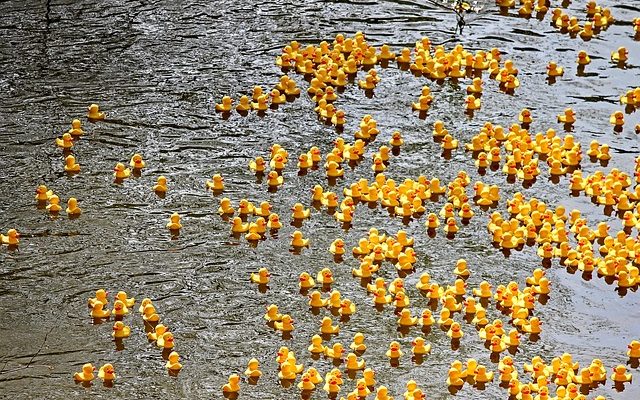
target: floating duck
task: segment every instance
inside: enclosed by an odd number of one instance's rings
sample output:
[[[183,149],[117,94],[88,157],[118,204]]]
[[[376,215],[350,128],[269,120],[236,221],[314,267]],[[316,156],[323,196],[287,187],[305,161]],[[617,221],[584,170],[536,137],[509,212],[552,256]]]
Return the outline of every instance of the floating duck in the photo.
[[[280,321],[282,320],[282,316],[279,312],[278,306],[274,304],[269,304],[271,305],[267,306],[267,311],[264,316],[264,319],[268,321],[269,322]]]
[[[0,243],[5,244],[12,246],[17,246],[19,243],[19,238],[20,236],[16,229],[10,229],[7,231],[7,235],[0,234]]]
[[[99,109],[99,105],[97,104],[92,104],[88,106],[88,112],[87,117],[90,121],[103,120],[104,120],[105,116],[104,112],[100,112]]]
[[[62,135],[62,138],[56,138],[55,142],[57,146],[62,148],[66,150],[70,150],[73,146],[73,138],[71,134],[67,132]]]
[[[390,344],[389,348],[386,353],[385,353],[388,358],[393,359],[399,359],[403,354],[403,353],[400,349],[400,344],[396,341],[392,341]]]
[[[567,124],[572,124],[576,121],[575,116],[575,112],[570,108],[566,108],[563,114],[559,115],[558,116],[558,122],[561,122]]]
[[[174,338],[173,333],[169,332],[165,332],[159,337],[158,338],[156,342],[157,346],[166,349],[170,349],[174,348]]]
[[[157,343],[158,338],[162,337],[163,334],[168,331],[168,329],[165,325],[161,324],[157,324],[159,325],[156,325],[153,332],[148,332],[147,335],[148,340]]]
[[[310,214],[310,209],[305,209],[303,205],[300,203],[295,203],[293,207],[291,208],[292,214],[292,218],[300,220],[309,218]]]
[[[165,368],[166,368],[171,371],[178,371],[182,369],[182,365],[179,361],[179,356],[178,352],[174,351],[173,351],[169,354],[167,363],[165,364]]]
[[[457,322],[453,322],[447,332],[447,336],[448,336],[452,339],[459,339],[463,337],[464,333],[462,332],[460,324]]]
[[[125,167],[123,163],[117,163],[115,167],[114,168],[114,177],[117,179],[125,179],[130,177],[131,171],[130,169]]]
[[[345,350],[342,344],[338,342],[339,343],[334,343],[332,347],[326,347],[325,351],[325,355],[327,358],[331,358],[337,360],[341,360]]]
[[[153,186],[153,191],[157,193],[166,193],[168,189],[167,186],[167,178],[163,176],[159,176],[157,179],[156,185]]]
[[[122,300],[117,299],[114,303],[114,307],[112,311],[112,315],[119,317],[123,316],[129,313],[128,307],[126,305]]]
[[[258,111],[263,111],[267,110],[268,106],[268,96],[266,95],[262,95],[257,98],[255,102],[251,102],[251,108]]]
[[[348,370],[352,371],[363,370],[365,367],[365,361],[363,360],[358,360],[357,355],[353,353],[349,353],[346,358],[346,363],[345,368]],[[365,387],[366,389],[366,384]]]
[[[75,173],[80,171],[80,166],[76,161],[76,157],[70,154],[65,157],[65,164],[64,168],[65,172],[71,172]]]
[[[222,389],[223,393],[238,393],[240,390],[239,381],[240,383],[240,377],[236,374],[231,374],[228,379],[228,383],[223,386]]]
[[[146,164],[141,155],[137,153],[132,156],[132,157],[129,164],[134,170],[138,170],[138,171],[144,168],[145,168]]]
[[[92,309],[90,313],[90,314],[92,318],[107,318],[111,315],[111,311],[107,309],[108,310],[104,310],[104,306],[106,305],[100,302],[94,302],[92,306],[91,305]]]
[[[564,75],[564,71],[563,67],[558,66],[556,62],[554,61],[550,61],[547,67],[547,75],[550,77],[556,77]]]
[[[96,369],[95,368],[91,363],[88,363],[83,365],[82,370],[81,372],[76,372],[74,375],[74,380],[78,382],[89,382],[96,378],[95,377],[94,373]]]
[[[267,270],[268,269],[263,267],[259,269],[258,273],[251,273],[251,281],[254,283],[265,285],[269,283],[270,275],[269,271]]]
[[[159,316],[156,312],[156,310],[153,304],[149,303],[144,306],[143,313],[143,320],[146,321],[151,322],[155,322],[159,321],[160,317]]]
[[[628,59],[628,50],[624,47],[619,47],[616,51],[611,53],[611,60],[614,62],[626,62]]]
[[[224,178],[219,174],[214,174],[211,180],[207,180],[205,184],[207,189],[209,189],[215,191],[223,191],[224,189]]]
[[[122,301],[125,305],[127,307],[133,307],[135,303],[135,298],[128,297],[127,293],[123,291],[119,291],[116,295],[116,299]]]
[[[625,366],[621,364],[620,364],[613,368],[613,374],[609,377],[615,382],[631,382],[632,380],[632,376],[629,372],[628,374]]]
[[[105,364],[101,367],[100,368],[98,372],[98,377],[104,382],[112,382],[114,381],[116,377],[115,370],[112,364],[108,363],[106,364]]]
[[[587,65],[591,63],[591,60],[589,56],[585,50],[581,50],[578,52],[577,61],[577,62],[579,66],[583,66]]]
[[[321,325],[320,330],[322,334],[338,334],[340,330],[338,325],[332,325],[332,321],[330,317],[324,317],[321,322]]]
[[[476,110],[480,108],[481,106],[481,101],[480,99],[475,97],[473,94],[469,94],[465,99],[466,109],[470,111]]]
[[[621,111],[616,111],[610,116],[609,123],[617,127],[622,127],[624,124],[624,113]]]
[[[125,325],[122,321],[116,321],[113,326],[113,330],[112,335],[115,339],[119,339],[126,338],[130,336],[130,327]]]
[[[269,215],[269,219],[267,223],[267,227],[272,230],[276,230],[282,228],[282,223],[280,222],[278,214],[274,213],[273,213]]]
[[[221,112],[230,112],[233,106],[233,101],[230,97],[226,95],[222,97],[221,102],[222,103],[216,103],[215,106],[215,110]]]
[[[182,223],[181,225],[180,220],[181,218],[179,214],[174,212],[170,217],[170,221],[167,223],[166,227],[170,230],[178,230],[182,228]]]
[[[46,208],[50,213],[55,214],[56,214],[62,210],[62,208],[59,204],[60,200],[58,196],[54,194],[49,199],[49,203],[46,207]]]
[[[640,341],[634,340],[627,346],[628,348],[627,355],[631,358],[640,358]]]

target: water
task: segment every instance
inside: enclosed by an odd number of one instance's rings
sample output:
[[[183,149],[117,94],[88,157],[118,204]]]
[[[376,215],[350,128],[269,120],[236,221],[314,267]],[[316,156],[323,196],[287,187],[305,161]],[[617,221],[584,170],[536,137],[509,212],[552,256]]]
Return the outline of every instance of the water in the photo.
[[[330,367],[328,360],[311,361],[306,350],[310,336],[318,331],[320,316],[311,315],[296,285],[298,273],[330,266],[337,277],[336,288],[359,308],[335,340],[348,345],[356,331],[364,332],[369,348],[363,357],[394,396],[401,396],[409,379],[415,379],[431,399],[453,398],[444,382],[450,361],[472,357],[496,370],[471,325],[463,324],[465,335],[458,350],[452,351],[445,333],[435,329],[425,337],[434,348],[421,366],[413,365],[408,354],[393,369],[384,355],[391,340],[399,340],[407,354],[416,331],[399,338],[391,308],[377,312],[349,272],[358,263],[350,256],[337,265],[326,250],[334,238],[343,236],[349,248],[373,226],[391,234],[403,228],[416,238],[417,272],[406,279],[414,315],[427,304],[413,289],[420,273],[427,270],[438,283],[453,283],[452,270],[458,257],[467,258],[471,272],[469,288],[486,279],[496,284],[523,280],[540,263],[532,248],[506,258],[491,246],[485,232],[487,213],[482,211],[450,242],[440,233],[431,240],[424,233],[424,218],[405,226],[382,210],[358,206],[354,226],[346,233],[325,210],[314,210],[302,228],[312,247],[295,256],[288,252],[289,209],[296,200],[310,205],[309,189],[316,183],[328,187],[321,169],[299,178],[293,164],[296,156],[315,144],[326,154],[337,135],[334,130],[317,122],[306,95],[262,117],[233,115],[226,122],[212,111],[213,103],[226,94],[236,98],[256,84],[271,88],[282,73],[272,62],[283,46],[292,40],[314,44],[361,30],[374,45],[388,43],[396,51],[426,35],[450,49],[458,41],[471,50],[498,47],[517,64],[522,85],[513,97],[498,92],[496,82],[486,80],[482,109],[470,120],[462,112],[464,85],[436,84],[400,70],[394,65],[379,71],[383,79],[370,100],[357,87],[349,87],[337,102],[349,118],[343,137],[350,138],[363,114],[372,114],[382,132],[368,150],[365,160],[398,128],[407,142],[385,173],[397,181],[424,174],[449,182],[461,168],[479,180],[469,154],[459,150],[446,162],[431,137],[432,122],[440,118],[461,142],[468,142],[486,120],[509,126],[524,106],[534,111],[533,132],[559,127],[554,116],[570,105],[579,114],[574,134],[584,147],[594,138],[612,146],[613,165],[630,172],[639,144],[631,128],[640,121],[637,113],[626,115],[625,131],[615,135],[607,121],[620,95],[639,83],[640,47],[631,37],[631,19],[640,15],[640,9],[620,1],[605,2],[619,22],[588,43],[562,35],[545,20],[500,16],[491,4],[473,18],[461,37],[453,35],[455,20],[450,13],[423,3],[410,1],[222,2],[84,2],[0,3],[0,155],[1,230],[16,227],[23,236],[18,252],[0,248],[0,371],[0,398],[129,397],[221,398],[220,389],[230,374],[243,372],[250,357],[259,359],[264,375],[256,387],[242,383],[241,398],[280,399],[299,397],[297,388],[282,389],[277,380],[275,353],[282,344],[295,351],[299,362],[317,367],[323,375]],[[548,272],[554,287],[548,304],[535,308],[545,325],[539,342],[524,341],[515,357],[519,367],[537,353],[548,360],[568,350],[582,366],[598,356],[609,368],[626,361],[626,344],[640,336],[637,292],[621,297],[600,278],[587,282],[555,265]],[[110,338],[111,322],[93,326],[84,303],[100,287],[153,299],[164,323],[174,332],[184,368],[177,378],[168,377],[160,351],[147,343],[138,314],[125,318],[133,333],[119,352]],[[285,223],[277,238],[269,238],[254,248],[229,236],[229,224],[216,215],[218,200],[204,190],[204,180],[221,172],[227,185],[224,195],[234,200],[270,201]],[[587,198],[567,198],[566,178],[557,186],[542,178],[529,189],[506,184],[503,174],[490,172],[481,180],[501,185],[503,199],[516,191],[583,211],[592,226],[607,220],[617,229],[619,222],[602,214]],[[108,113],[108,122],[83,125],[87,134],[73,149],[83,171],[72,178],[63,173],[63,160],[53,141],[95,101]],[[283,189],[270,194],[245,167],[253,156],[265,156],[276,141],[292,154]],[[77,197],[84,212],[79,219],[54,218],[34,207],[33,189],[43,182],[63,199]],[[105,389],[96,381],[88,390],[73,383],[72,374],[86,362],[114,364],[118,378],[113,389]],[[262,314],[272,302],[297,320],[293,339],[285,341],[264,324]],[[134,152],[141,152],[148,164],[141,177],[115,185],[110,174],[115,163],[128,161]],[[429,84],[436,99],[425,121],[409,111],[423,84]],[[507,398],[506,392],[493,382],[483,392],[465,385],[457,398]],[[268,292],[259,293],[247,277],[264,265],[274,274]],[[640,397],[636,382],[617,394],[609,383],[593,392],[621,400]],[[567,69],[564,77],[552,86],[545,84],[545,66],[552,58]],[[609,63],[609,53],[624,44],[630,51],[629,69],[621,70]],[[369,160],[349,171],[335,190],[371,173]],[[172,211],[182,214],[184,227],[175,241],[164,228]],[[586,77],[576,77],[575,55],[583,47],[592,57]],[[168,177],[170,189],[164,200],[149,190],[160,173]],[[570,14],[583,16],[583,1],[568,5]],[[427,203],[427,212],[438,211],[444,202]],[[388,264],[382,275],[390,281],[396,274]],[[583,162],[585,174],[602,167]],[[355,385],[348,379],[341,393],[346,395]],[[321,389],[312,398],[325,398]],[[490,318],[500,315],[490,307]],[[294,77],[303,89],[301,76]]]

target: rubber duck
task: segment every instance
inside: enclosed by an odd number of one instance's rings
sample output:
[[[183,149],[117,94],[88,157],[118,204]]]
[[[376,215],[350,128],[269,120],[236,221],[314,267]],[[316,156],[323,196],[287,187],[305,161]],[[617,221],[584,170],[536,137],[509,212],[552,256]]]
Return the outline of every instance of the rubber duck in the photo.
[[[178,371],[182,369],[182,365],[179,361],[179,355],[177,351],[173,351],[169,354],[167,363],[165,365],[166,368],[171,371]],[[246,375],[250,377],[259,377],[261,373],[258,369],[257,360],[253,359],[250,360],[248,369],[245,372]],[[251,363],[255,360],[255,369],[251,370],[250,375],[248,373],[254,364]]]
[[[409,309],[404,308],[401,312],[400,317],[397,321],[398,326],[407,327],[414,326],[418,323],[418,318],[416,317],[412,317]]]
[[[564,71],[563,67],[558,66],[556,62],[554,61],[550,61],[547,67],[547,75],[550,77],[556,77],[564,75]]]
[[[99,111],[99,105],[97,104],[92,104],[88,106],[88,111],[87,118],[91,121],[104,120],[105,118],[105,113]]]
[[[612,113],[609,120],[610,124],[611,124],[617,127],[622,127],[624,124],[624,113],[621,111],[614,111],[616,112]]]
[[[465,106],[467,110],[471,111],[479,109],[481,106],[481,101],[480,99],[475,97],[473,94],[469,94],[465,99]]]
[[[165,349],[173,349],[174,347],[174,337],[173,333],[167,331],[157,338],[156,345]]]
[[[388,358],[393,359],[399,359],[403,354],[403,353],[400,349],[400,344],[396,341],[392,341],[390,344],[389,348],[386,353],[385,353]]]
[[[240,387],[239,382],[240,382],[240,378],[237,374],[233,374],[228,377],[228,383],[223,386],[222,389],[223,393],[237,393],[240,391]]]
[[[609,377],[615,382],[631,382],[632,380],[632,376],[629,372],[628,374],[625,366],[621,364],[620,364],[613,368],[613,374]]]
[[[332,319],[329,317],[324,317],[321,322],[321,325],[320,330],[322,334],[338,334],[340,330],[338,325],[332,325]]]
[[[279,321],[274,321],[274,328],[277,330],[284,332],[290,332],[294,330],[294,324],[293,326],[294,321],[289,314],[283,314],[281,320]]]
[[[578,53],[577,60],[577,64],[580,66],[584,66],[590,64],[591,60],[589,56],[585,50],[580,50]]]
[[[308,351],[312,353],[313,354],[323,354],[325,351],[325,347],[322,343],[323,341],[322,337],[316,334],[317,335],[313,335],[311,339],[311,343],[308,347]]]
[[[144,306],[143,313],[143,320],[146,321],[151,322],[155,322],[159,321],[160,317],[159,316],[156,312],[156,310],[153,304],[149,303]]]
[[[170,219],[169,223],[167,223],[166,227],[170,230],[178,230],[182,228],[182,225],[180,221],[181,219],[180,215],[178,213],[174,213],[170,216]]]
[[[220,192],[224,190],[224,178],[219,174],[213,174],[212,179],[205,182],[206,188],[214,191],[218,191]]]
[[[168,329],[165,325],[161,324],[157,324],[152,332],[148,332],[147,335],[148,340],[153,342],[157,342],[158,338],[162,337],[163,334],[168,331]]]
[[[305,209],[303,205],[300,203],[295,203],[293,207],[291,208],[292,214],[292,218],[300,220],[301,219],[305,219],[309,218],[310,214],[310,209]]]
[[[333,283],[334,281],[334,277],[332,272],[327,266],[317,273],[316,280],[319,284],[325,285],[329,285]]]
[[[119,339],[126,338],[130,336],[130,327],[125,325],[122,321],[116,321],[113,326],[113,330],[112,335],[115,339]],[[118,315],[114,311],[114,315]]]
[[[272,230],[276,230],[282,228],[282,224],[279,219],[279,216],[275,213],[273,213],[269,215],[269,219],[267,223],[267,227]]]
[[[74,375],[74,380],[78,382],[89,382],[96,378],[95,377],[94,373],[96,369],[95,368],[91,363],[87,363],[83,365],[82,370],[81,372],[76,372]]]
[[[112,312],[113,316],[123,316],[129,313],[128,307],[126,304],[126,300],[124,301],[118,298],[116,298]],[[125,294],[125,299],[126,297],[126,292]]]
[[[68,150],[72,148],[74,144],[73,143],[73,138],[71,134],[67,132],[62,135],[62,138],[56,138],[55,141],[57,146],[62,148],[66,150]]]
[[[332,347],[326,347],[325,352],[325,356],[329,358],[331,358],[335,360],[342,360],[342,355],[344,354],[345,350],[342,344],[338,342],[332,345]]]
[[[59,204],[60,199],[57,195],[53,194],[49,199],[49,203],[46,207],[46,208],[51,214],[55,214],[59,213],[62,209],[62,208]]]
[[[626,48],[624,47],[619,47],[617,50],[611,53],[611,60],[614,62],[626,62],[628,59],[628,52]]]
[[[264,285],[268,284],[270,279],[270,275],[271,275],[267,269],[263,267],[259,269],[258,273],[251,273],[250,277],[252,282],[255,283]]]
[[[442,139],[441,146],[444,150],[452,150],[457,148],[458,146],[458,140],[453,138],[450,134],[446,134]]]
[[[457,322],[453,322],[447,332],[447,336],[451,338],[452,339],[458,339],[463,338],[464,334],[459,323]]]
[[[233,207],[229,198],[223,197],[220,201],[220,205],[218,209],[218,213],[221,215],[225,215],[229,216],[234,214],[235,212],[234,208]]]
[[[91,306],[92,310],[91,310],[90,314],[92,318],[107,318],[111,315],[111,311],[107,309],[106,311],[104,308],[105,304],[104,304],[100,302],[94,302]]]
[[[631,358],[640,358],[640,341],[636,340],[634,340],[630,342],[630,344],[626,347],[630,350],[627,351],[627,356]]]
[[[398,147],[403,145],[404,144],[404,140],[400,131],[394,131],[390,140],[389,143],[392,147]]]
[[[116,377],[115,370],[112,364],[106,363],[108,364],[105,364],[101,367],[100,368],[98,372],[98,377],[104,382],[112,382],[114,381]]]
[[[131,171],[130,169],[125,167],[123,163],[117,163],[115,167],[114,168],[114,177],[117,179],[125,179],[130,177]]]
[[[152,304],[152,303],[151,299],[147,298],[144,298],[141,303],[140,307],[138,309],[139,313],[144,314],[144,309],[147,305]]]
[[[346,363],[345,368],[352,371],[363,370],[365,367],[365,361],[363,360],[358,360],[357,355],[353,353],[349,353],[346,358]]]

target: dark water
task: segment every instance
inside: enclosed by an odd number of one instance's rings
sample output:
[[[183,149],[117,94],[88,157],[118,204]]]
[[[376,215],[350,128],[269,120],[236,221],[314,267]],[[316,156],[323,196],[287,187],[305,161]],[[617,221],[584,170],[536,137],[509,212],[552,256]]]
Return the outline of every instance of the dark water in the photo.
[[[555,115],[570,105],[578,114],[574,135],[586,147],[593,138],[612,147],[611,165],[631,173],[639,142],[631,127],[640,122],[638,113],[627,115],[624,132],[615,135],[607,121],[620,95],[640,83],[640,46],[632,39],[631,19],[640,16],[640,9],[621,0],[603,2],[620,22],[587,43],[561,35],[544,20],[499,16],[493,5],[487,5],[459,37],[451,33],[456,21],[448,12],[414,1],[233,2],[228,0],[181,2],[0,2],[0,230],[15,227],[24,235],[18,252],[0,248],[0,398],[73,398],[95,396],[102,398],[221,398],[220,389],[230,373],[241,373],[252,356],[259,360],[264,374],[256,387],[243,382],[241,398],[284,399],[299,397],[297,388],[282,389],[277,380],[275,353],[286,344],[306,366],[315,365],[323,375],[331,368],[328,360],[311,361],[306,350],[310,336],[318,331],[320,318],[307,311],[306,298],[297,293],[297,275],[330,266],[338,278],[335,286],[359,308],[335,340],[348,345],[356,331],[363,331],[369,348],[363,357],[392,395],[401,396],[409,379],[415,379],[430,399],[452,398],[444,382],[450,361],[472,357],[496,370],[471,325],[462,324],[466,333],[459,350],[452,351],[446,334],[436,329],[426,337],[434,350],[419,367],[406,354],[397,368],[391,368],[384,354],[391,340],[399,340],[407,354],[417,330],[399,339],[391,307],[379,314],[349,272],[358,263],[349,255],[342,264],[335,264],[327,250],[332,240],[343,236],[349,248],[373,226],[391,234],[403,228],[416,238],[417,272],[406,279],[414,315],[426,306],[413,287],[420,273],[428,270],[435,281],[452,284],[455,261],[464,256],[471,270],[470,288],[487,278],[494,286],[513,280],[521,283],[540,264],[532,248],[506,258],[491,246],[485,230],[487,213],[481,212],[452,240],[425,236],[424,218],[405,226],[382,210],[359,206],[353,228],[346,233],[327,212],[314,210],[302,229],[312,246],[297,256],[288,252],[289,209],[294,202],[310,203],[309,189],[316,183],[328,187],[321,169],[299,178],[294,167],[296,156],[315,144],[326,154],[337,135],[333,129],[318,123],[305,96],[262,117],[234,115],[224,122],[211,108],[226,93],[236,98],[256,84],[271,88],[282,73],[272,62],[283,46],[292,40],[314,44],[361,30],[374,45],[388,43],[396,51],[426,35],[450,49],[458,41],[471,50],[498,47],[521,68],[521,87],[513,97],[497,92],[497,83],[486,81],[482,109],[470,120],[463,113],[464,85],[437,85],[392,67],[379,71],[382,79],[371,100],[355,87],[349,87],[337,103],[349,116],[344,135],[349,140],[363,114],[372,114],[382,133],[368,150],[365,160],[397,129],[403,132],[406,143],[385,174],[397,181],[423,174],[449,182],[461,168],[478,180],[470,155],[459,150],[446,162],[431,137],[432,122],[440,118],[460,142],[468,142],[486,120],[509,127],[524,106],[533,111],[532,133],[556,127]],[[554,287],[548,304],[535,308],[545,325],[539,342],[524,341],[515,357],[522,376],[522,363],[538,353],[547,361],[567,351],[583,366],[598,356],[609,368],[626,361],[626,344],[640,337],[638,293],[621,297],[600,278],[587,282],[555,265],[548,272]],[[178,378],[168,378],[160,352],[146,342],[141,318],[136,313],[125,320],[134,332],[119,352],[110,338],[111,323],[92,326],[85,303],[98,287],[153,299],[164,323],[174,332],[184,367]],[[216,215],[218,200],[204,190],[204,180],[220,172],[228,185],[224,194],[233,200],[270,201],[286,223],[276,239],[270,238],[254,248],[229,236],[229,224]],[[518,190],[552,204],[580,209],[592,225],[607,220],[617,231],[620,221],[606,216],[586,198],[567,198],[566,178],[554,186],[543,176],[529,189],[507,184],[500,171],[481,177],[484,182],[501,184],[503,199]],[[63,174],[63,160],[53,141],[95,101],[108,113],[108,122],[84,125],[87,134],[73,149],[83,172],[71,178]],[[245,167],[251,158],[266,154],[275,141],[285,147],[293,158],[284,173],[286,185],[276,193],[269,193]],[[33,190],[43,182],[63,199],[77,197],[84,211],[80,219],[53,218],[33,205]],[[72,375],[86,362],[114,364],[118,378],[113,389],[105,389],[96,381],[90,390],[73,384]],[[272,302],[297,320],[293,339],[285,341],[263,323],[264,308]],[[141,177],[114,185],[111,172],[115,163],[127,161],[137,151],[149,162]],[[425,121],[409,111],[423,84],[429,84],[436,99]],[[458,398],[507,398],[507,393],[493,382],[482,392],[465,385]],[[610,382],[591,393],[618,399],[639,399],[637,382],[617,394]],[[268,293],[259,293],[247,277],[264,265],[273,273]],[[545,65],[553,58],[566,68],[565,76],[552,86],[545,84]],[[619,69],[608,62],[610,52],[623,45],[630,50],[629,69]],[[576,77],[575,56],[582,47],[592,56],[587,77]],[[184,228],[174,241],[164,227],[172,211],[182,214]],[[335,189],[372,174],[367,160],[351,171]],[[160,173],[168,177],[170,189],[164,200],[149,191]],[[584,2],[574,2],[567,10],[582,17]],[[427,212],[437,212],[444,202],[427,203]],[[602,167],[584,161],[584,175]],[[396,275],[388,263],[382,275],[389,281]],[[355,385],[348,379],[341,392],[346,395]],[[488,317],[499,317],[492,306]],[[321,389],[312,398],[325,398]]]

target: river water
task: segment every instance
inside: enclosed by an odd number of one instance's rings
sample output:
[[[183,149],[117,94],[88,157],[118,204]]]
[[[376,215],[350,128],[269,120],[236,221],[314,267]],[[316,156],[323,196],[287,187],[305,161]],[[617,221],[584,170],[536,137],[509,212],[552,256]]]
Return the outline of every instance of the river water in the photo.
[[[632,174],[639,141],[632,127],[640,122],[638,113],[627,115],[624,132],[614,133],[607,119],[619,107],[618,97],[640,83],[640,46],[633,40],[630,20],[640,16],[640,7],[621,0],[603,1],[619,22],[587,43],[561,34],[544,20],[516,18],[517,11],[503,16],[492,3],[470,16],[463,35],[454,35],[454,14],[420,1],[220,1],[0,2],[0,230],[16,227],[22,236],[18,251],[0,247],[0,398],[222,398],[220,389],[230,374],[243,372],[250,357],[259,359],[264,375],[255,387],[242,382],[241,399],[288,399],[300,397],[297,387],[284,388],[278,383],[275,356],[279,347],[286,344],[306,366],[314,365],[323,375],[331,368],[329,360],[310,360],[306,348],[324,313],[312,316],[297,289],[297,275],[330,266],[338,279],[335,286],[359,308],[334,340],[348,345],[356,332],[363,331],[369,348],[363,357],[392,395],[401,396],[409,379],[415,379],[430,399],[453,398],[444,384],[450,362],[472,357],[496,371],[473,327],[465,324],[460,348],[452,351],[448,337],[437,328],[425,336],[434,348],[423,364],[415,365],[407,355],[393,368],[384,354],[391,340],[398,340],[407,354],[417,328],[404,337],[397,332],[391,308],[378,312],[350,272],[358,263],[350,254],[338,265],[326,250],[336,237],[343,237],[350,249],[372,226],[391,234],[402,228],[416,238],[417,272],[405,279],[415,316],[427,305],[414,288],[420,273],[427,270],[438,283],[453,284],[455,260],[464,256],[472,272],[469,289],[485,279],[495,285],[523,281],[540,263],[532,247],[505,257],[491,245],[485,229],[488,213],[481,210],[453,240],[425,235],[424,218],[406,225],[383,210],[359,205],[353,227],[345,232],[325,210],[314,210],[301,229],[312,244],[299,255],[289,253],[289,209],[296,201],[310,205],[310,190],[316,183],[328,188],[322,169],[298,177],[294,159],[315,144],[325,155],[338,135],[333,129],[318,122],[306,95],[261,117],[232,115],[224,121],[212,108],[223,95],[249,94],[253,86],[273,87],[282,73],[273,63],[283,46],[294,39],[305,45],[360,31],[376,46],[387,43],[396,51],[426,36],[450,50],[457,42],[472,50],[497,47],[519,67],[521,86],[513,97],[499,92],[495,82],[486,80],[482,109],[469,119],[463,112],[464,84],[436,84],[396,68],[378,69],[382,80],[371,99],[351,85],[336,102],[348,115],[344,136],[349,140],[363,114],[372,114],[382,132],[366,154],[366,159],[398,129],[407,141],[384,174],[398,181],[423,174],[448,182],[463,168],[475,182],[479,178],[469,153],[458,150],[446,161],[431,136],[433,122],[440,118],[461,142],[468,142],[486,120],[509,127],[524,106],[533,111],[532,132],[561,128],[554,117],[568,106],[578,113],[574,134],[585,150],[592,139],[611,145],[613,158],[608,167],[583,161],[584,174],[617,167]],[[519,369],[537,353],[547,361],[568,351],[584,367],[597,356],[608,368],[627,361],[626,344],[640,337],[640,302],[635,291],[623,297],[601,279],[585,281],[555,264],[547,272],[554,287],[548,303],[535,308],[545,327],[538,342],[524,341],[515,357]],[[282,231],[253,247],[229,235],[229,224],[217,215],[219,198],[204,190],[204,182],[216,172],[225,176],[225,195],[232,200],[270,201],[285,223]],[[490,172],[481,180],[501,185],[503,200],[518,190],[554,205],[580,209],[592,225],[605,220],[617,231],[620,221],[605,215],[585,197],[568,198],[567,177],[557,185],[547,181],[545,172],[531,188],[506,183],[503,173]],[[111,322],[93,325],[85,303],[99,287],[113,294],[122,289],[138,299],[132,316],[124,319],[133,331],[119,351],[110,338]],[[178,377],[168,377],[160,351],[147,342],[137,306],[143,297],[152,298],[164,323],[174,332],[184,367]],[[73,150],[83,170],[69,178],[54,139],[69,128],[72,118],[84,118],[88,104],[96,102],[108,114],[105,123],[83,123],[86,133]],[[273,194],[246,168],[251,157],[265,156],[276,141],[289,151],[292,160],[284,171],[285,185]],[[77,197],[84,212],[79,219],[53,218],[35,207],[33,191],[44,183],[62,198]],[[103,388],[97,380],[89,389],[73,383],[72,376],[85,362],[114,364],[118,376],[114,388]],[[272,302],[294,317],[297,330],[285,341],[263,322],[264,307]],[[138,151],[149,164],[140,177],[114,185],[111,172],[116,162],[125,162]],[[409,106],[428,83],[436,99],[425,120],[419,119]],[[456,397],[486,399],[509,397],[494,381],[483,392],[466,385]],[[640,399],[637,382],[618,393],[609,382],[590,393],[618,399]],[[266,265],[273,276],[266,294],[249,283],[249,274]],[[372,178],[369,160],[348,171],[337,190],[362,177]],[[550,86],[545,80],[545,66],[552,59],[566,68],[566,75]],[[627,70],[609,63],[609,53],[621,45],[631,51]],[[593,59],[586,76],[576,76],[575,58],[578,49],[586,49]],[[184,227],[173,241],[165,226],[172,212],[181,213]],[[159,199],[150,189],[161,174],[170,179],[168,196]],[[569,3],[567,12],[584,18],[584,0]],[[427,204],[427,212],[438,212],[445,200]],[[341,394],[350,392],[356,383],[347,378]],[[396,274],[390,266],[382,274],[389,282]],[[307,83],[292,74],[303,90]],[[490,319],[500,314],[490,306]],[[311,398],[325,398],[320,389]]]

